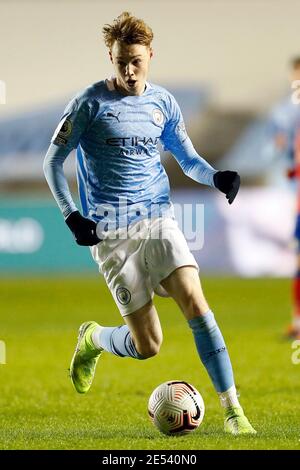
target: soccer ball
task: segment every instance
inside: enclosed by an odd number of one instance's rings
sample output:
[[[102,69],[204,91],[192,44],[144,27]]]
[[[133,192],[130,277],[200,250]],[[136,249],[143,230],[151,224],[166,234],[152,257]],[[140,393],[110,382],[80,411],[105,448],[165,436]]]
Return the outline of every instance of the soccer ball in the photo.
[[[205,408],[202,397],[198,391],[190,384],[184,381],[175,380],[163,383],[156,388],[152,393],[149,399],[148,408],[148,412],[151,419],[155,426],[163,433],[169,435],[180,435],[189,433],[200,426],[204,416]]]

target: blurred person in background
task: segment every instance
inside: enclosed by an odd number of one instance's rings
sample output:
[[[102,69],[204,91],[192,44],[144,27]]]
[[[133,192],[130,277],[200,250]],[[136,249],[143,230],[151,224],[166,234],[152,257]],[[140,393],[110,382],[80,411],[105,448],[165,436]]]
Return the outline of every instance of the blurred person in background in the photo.
[[[300,163],[299,148],[299,134],[298,136],[300,120],[300,98],[298,104],[294,96],[298,91],[294,92],[294,87],[300,84],[300,55],[291,60],[290,65],[290,75],[291,91],[286,98],[275,107],[271,113],[270,120],[270,131],[271,137],[269,149],[275,158],[280,158],[282,163],[283,158],[285,162],[286,176],[290,179],[297,178],[297,192],[296,225],[294,234],[297,244],[297,265],[293,280],[292,291],[293,306],[291,323],[288,326],[286,333],[287,337],[294,339],[300,339],[300,192],[298,179],[300,174],[299,167]]]

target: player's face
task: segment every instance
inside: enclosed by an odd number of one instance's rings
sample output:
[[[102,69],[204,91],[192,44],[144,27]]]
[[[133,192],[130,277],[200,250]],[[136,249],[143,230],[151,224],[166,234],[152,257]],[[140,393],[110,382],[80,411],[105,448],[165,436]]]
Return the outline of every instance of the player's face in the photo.
[[[140,44],[133,44],[129,45],[121,42],[115,41],[110,52],[109,53],[112,64],[113,63],[115,70],[117,85],[121,92],[127,95],[141,95],[145,88],[145,83],[147,79],[149,66],[153,53],[151,48]]]

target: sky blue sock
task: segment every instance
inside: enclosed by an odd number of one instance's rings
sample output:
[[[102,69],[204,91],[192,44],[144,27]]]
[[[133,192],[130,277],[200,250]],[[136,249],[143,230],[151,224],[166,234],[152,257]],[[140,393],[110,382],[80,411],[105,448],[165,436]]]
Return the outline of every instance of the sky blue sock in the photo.
[[[105,350],[114,354],[120,357],[130,357],[138,359],[144,359],[137,351],[133,342],[129,329],[127,325],[123,325],[118,327],[105,327],[101,332],[100,339],[101,347]]]
[[[234,383],[233,372],[228,352],[222,335],[211,310],[209,310],[205,315],[188,320],[189,325],[192,329],[198,353],[212,381],[217,392],[226,392]]]

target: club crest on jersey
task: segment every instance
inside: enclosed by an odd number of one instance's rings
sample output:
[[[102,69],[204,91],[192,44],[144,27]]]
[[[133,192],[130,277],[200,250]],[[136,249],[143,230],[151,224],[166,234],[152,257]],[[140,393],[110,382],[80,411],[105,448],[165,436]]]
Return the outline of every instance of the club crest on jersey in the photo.
[[[162,125],[164,120],[164,116],[161,110],[159,109],[154,109],[152,113],[153,118],[156,125]]]
[[[54,144],[59,145],[66,145],[69,137],[72,131],[72,127],[73,127],[72,123],[67,117],[63,122],[59,124],[57,129],[54,135],[53,142]]]
[[[117,300],[118,300],[120,304],[125,305],[126,305],[130,302],[131,298],[131,294],[127,288],[123,287],[118,287],[116,291]]]

